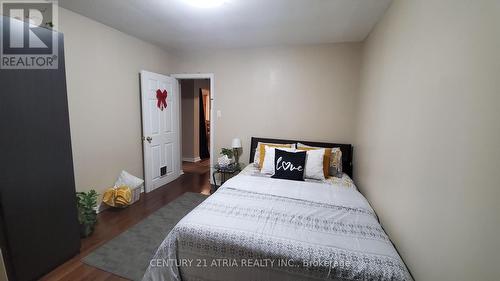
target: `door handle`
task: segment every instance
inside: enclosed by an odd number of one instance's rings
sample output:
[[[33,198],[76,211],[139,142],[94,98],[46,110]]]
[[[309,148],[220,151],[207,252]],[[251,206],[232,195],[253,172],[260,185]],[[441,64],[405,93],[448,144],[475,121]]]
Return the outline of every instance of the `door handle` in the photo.
[[[149,142],[147,143],[151,143],[152,139],[153,138],[149,136],[147,138],[146,136],[146,140]]]

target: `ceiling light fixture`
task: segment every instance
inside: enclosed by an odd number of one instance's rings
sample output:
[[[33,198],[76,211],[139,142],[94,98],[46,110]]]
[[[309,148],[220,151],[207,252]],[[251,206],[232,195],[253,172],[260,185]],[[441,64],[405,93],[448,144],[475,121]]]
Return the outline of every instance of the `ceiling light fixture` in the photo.
[[[183,0],[186,2],[191,5],[195,7],[202,8],[210,8],[220,6],[226,2],[226,0]]]

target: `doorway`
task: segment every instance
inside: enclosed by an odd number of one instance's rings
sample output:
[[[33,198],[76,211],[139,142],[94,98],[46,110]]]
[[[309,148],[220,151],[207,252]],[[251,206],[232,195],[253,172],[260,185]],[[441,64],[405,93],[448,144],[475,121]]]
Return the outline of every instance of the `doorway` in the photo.
[[[200,138],[197,139],[198,156],[189,158],[195,163],[202,160],[201,156],[207,160],[200,163],[200,168],[204,170],[209,169],[209,175],[213,173],[212,159],[214,148],[215,120],[213,120],[215,99],[214,74],[173,74],[168,76],[142,70],[140,74],[141,96],[142,135],[145,184],[145,191],[149,192],[174,180],[184,173],[182,167],[183,159],[182,150],[183,146],[182,125],[181,80],[200,80],[196,83],[209,86],[198,86],[197,103],[192,104],[197,104],[198,112],[197,125],[198,135],[202,136],[201,146],[202,150],[200,156]],[[196,127],[194,116],[192,120],[193,127]],[[196,85],[193,81],[193,92]],[[211,178],[207,176],[209,183]]]
[[[210,118],[210,79],[180,79],[181,115],[182,156],[183,163],[187,162],[192,163],[196,163],[201,161],[210,159],[210,129],[211,125]]]
[[[210,175],[213,171],[214,147],[215,122],[214,107],[215,100],[214,83],[214,74],[173,74],[172,77],[179,79],[180,93],[180,103],[179,108],[181,113],[180,124],[181,162],[186,169],[182,168],[184,173],[192,171],[193,164],[202,169],[208,169]],[[208,180],[211,181],[210,176]]]

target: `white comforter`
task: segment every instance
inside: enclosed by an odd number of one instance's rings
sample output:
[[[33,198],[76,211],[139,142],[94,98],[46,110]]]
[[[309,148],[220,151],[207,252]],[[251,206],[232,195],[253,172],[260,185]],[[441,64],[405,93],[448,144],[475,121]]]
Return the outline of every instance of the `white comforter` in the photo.
[[[239,175],[229,180],[217,191],[180,221],[160,246],[145,275],[144,280],[162,281],[167,280],[411,280],[409,273],[387,236],[377,221],[372,209],[364,197],[354,188],[348,188],[322,183],[291,181],[244,175]]]

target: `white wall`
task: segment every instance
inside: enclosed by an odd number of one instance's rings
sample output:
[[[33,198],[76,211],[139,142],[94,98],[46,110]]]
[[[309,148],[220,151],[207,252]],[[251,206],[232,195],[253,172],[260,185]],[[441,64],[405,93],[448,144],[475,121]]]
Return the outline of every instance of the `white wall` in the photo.
[[[59,8],[60,31],[64,32],[66,68],[70,119],[76,186],[79,191],[95,188],[101,194],[105,188],[112,186],[122,168],[139,177],[143,177],[139,77],[139,71],[143,69],[166,74],[170,73],[175,65],[174,58],[161,49],[63,8]]]
[[[232,138],[237,137],[241,138],[243,143],[243,151],[240,162],[248,162],[250,141],[251,136],[286,138],[352,143],[354,136],[354,125],[356,96],[358,89],[361,45],[354,44],[332,44],[308,46],[221,50],[213,52],[193,52],[180,54],[177,73],[215,73],[215,86],[216,110],[220,110],[222,114],[221,118],[216,117],[215,140],[216,155],[220,152],[220,147],[230,147]]]
[[[365,44],[362,68],[358,130],[355,145],[355,181],[377,212],[386,230],[417,280],[498,280],[500,275],[500,172],[500,109],[500,1],[404,1],[394,2]]]

